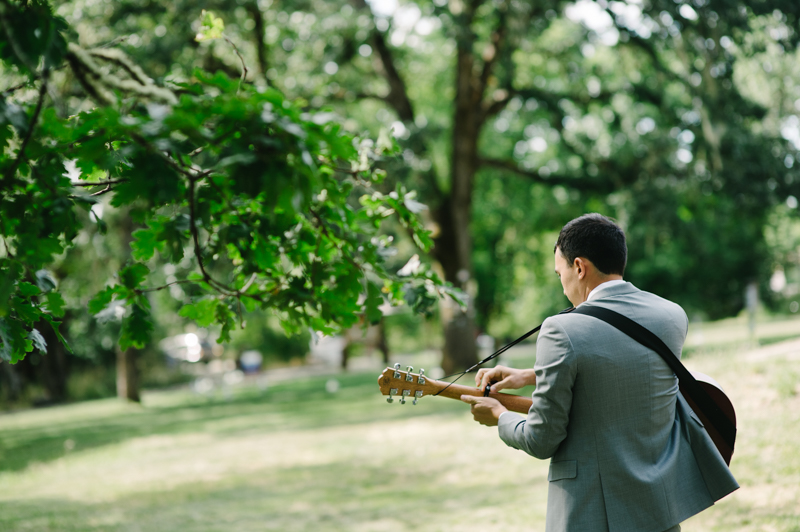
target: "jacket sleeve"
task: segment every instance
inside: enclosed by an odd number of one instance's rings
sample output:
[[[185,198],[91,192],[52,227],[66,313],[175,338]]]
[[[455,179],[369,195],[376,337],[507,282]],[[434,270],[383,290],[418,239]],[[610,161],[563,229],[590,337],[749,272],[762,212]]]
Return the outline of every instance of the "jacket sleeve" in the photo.
[[[498,423],[500,437],[508,445],[541,459],[552,457],[566,436],[573,393],[573,386],[577,373],[577,362],[569,337],[556,319],[548,318],[544,323],[537,342],[536,361],[534,367],[536,378],[536,388],[532,396],[532,405],[526,419],[515,415],[502,415]]]

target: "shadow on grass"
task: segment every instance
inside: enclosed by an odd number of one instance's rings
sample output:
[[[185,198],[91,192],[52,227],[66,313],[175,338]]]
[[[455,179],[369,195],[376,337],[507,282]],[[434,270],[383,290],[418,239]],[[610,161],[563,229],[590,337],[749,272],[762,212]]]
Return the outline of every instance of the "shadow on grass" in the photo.
[[[15,417],[39,414],[42,410],[14,413],[0,420],[0,471],[16,471],[24,469],[34,462],[48,462],[62,457],[68,452],[75,452],[117,443],[130,439],[158,434],[175,434],[199,432],[230,435],[289,430],[312,430],[327,426],[352,424],[445,412],[463,413],[465,406],[458,402],[432,398],[414,406],[387,405],[377,389],[377,374],[342,374],[336,377],[340,387],[336,393],[326,392],[326,384],[330,377],[318,377],[280,383],[264,391],[251,387],[238,389],[229,399],[217,397],[209,398],[186,392],[159,392],[151,402],[145,397],[144,407],[135,407],[103,399],[110,406],[96,415],[75,415],[92,402],[49,408],[50,415],[42,419],[20,423],[21,427],[2,422]]]

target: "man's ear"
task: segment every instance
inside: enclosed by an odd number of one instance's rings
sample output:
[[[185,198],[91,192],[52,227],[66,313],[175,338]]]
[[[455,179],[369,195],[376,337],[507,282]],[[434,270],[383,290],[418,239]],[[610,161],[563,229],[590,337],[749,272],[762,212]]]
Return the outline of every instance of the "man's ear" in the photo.
[[[576,268],[576,272],[579,279],[583,279],[586,276],[587,272],[588,261],[580,257],[576,257],[573,264]]]

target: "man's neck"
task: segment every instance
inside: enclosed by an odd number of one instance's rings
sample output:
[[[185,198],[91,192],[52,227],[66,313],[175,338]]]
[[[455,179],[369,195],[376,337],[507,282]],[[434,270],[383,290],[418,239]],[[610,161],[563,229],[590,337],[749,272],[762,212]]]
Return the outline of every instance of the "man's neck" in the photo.
[[[592,298],[593,295],[597,293],[597,291],[602,290],[606,284],[611,282],[618,281],[623,281],[622,275],[609,275],[604,277],[601,281],[597,283],[587,292],[585,297],[584,302]]]
[[[587,280],[581,291],[582,300],[577,304],[580,304],[588,300],[591,293],[604,284],[611,281],[622,280],[622,276],[614,274],[615,275],[603,275],[602,277],[598,276]]]

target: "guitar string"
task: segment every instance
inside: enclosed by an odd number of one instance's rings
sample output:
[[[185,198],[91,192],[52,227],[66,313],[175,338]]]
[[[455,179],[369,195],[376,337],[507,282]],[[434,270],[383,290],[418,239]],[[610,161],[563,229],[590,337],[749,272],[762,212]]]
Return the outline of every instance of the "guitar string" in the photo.
[[[433,395],[435,396],[439,395],[446,390],[453,384],[466,374],[480,366],[496,358],[507,350],[539,331],[543,325],[543,323],[518,338],[502,347],[481,361],[475,364],[466,370],[460,373],[457,373],[443,377],[442,379],[450,378],[457,375],[457,377],[441,390]],[[566,314],[575,310],[575,307],[570,307],[559,312],[557,315]]]

